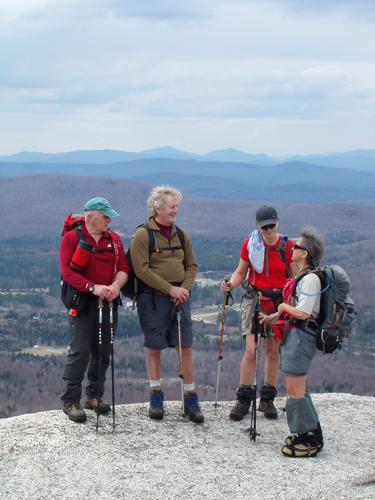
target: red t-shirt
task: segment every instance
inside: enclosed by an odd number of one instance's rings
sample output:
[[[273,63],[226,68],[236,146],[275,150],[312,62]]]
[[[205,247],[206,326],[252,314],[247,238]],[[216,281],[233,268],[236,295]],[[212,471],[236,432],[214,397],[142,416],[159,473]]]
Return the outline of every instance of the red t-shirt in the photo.
[[[257,273],[250,262],[248,252],[248,246],[249,238],[245,239],[242,245],[240,253],[240,258],[248,263],[249,267],[249,284],[253,285],[257,288],[261,289],[278,288],[283,288],[284,285],[287,278],[287,266],[291,261],[294,244],[292,240],[288,240],[285,246],[285,250],[286,262],[282,262],[280,253],[278,250],[280,246],[282,237],[280,236],[277,242],[273,245],[265,243],[265,256],[263,269],[262,273]],[[268,252],[269,272],[269,276],[266,275],[266,258]]]
[[[82,231],[84,239],[92,243],[94,251],[90,256],[88,263],[81,273],[76,272],[71,269],[70,264],[72,258],[78,244],[78,236],[77,231],[73,229],[66,233],[62,240],[60,248],[60,268],[63,279],[80,291],[87,292],[88,287],[93,284],[108,285],[112,284],[113,280],[114,264],[115,255],[113,250],[109,231],[105,231],[97,244],[88,232],[84,225]],[[119,236],[115,234],[112,239],[117,243],[119,253],[119,257],[117,271],[122,271],[129,274],[130,269],[123,245]],[[106,249],[110,251],[96,253],[95,251],[98,249],[102,250]]]

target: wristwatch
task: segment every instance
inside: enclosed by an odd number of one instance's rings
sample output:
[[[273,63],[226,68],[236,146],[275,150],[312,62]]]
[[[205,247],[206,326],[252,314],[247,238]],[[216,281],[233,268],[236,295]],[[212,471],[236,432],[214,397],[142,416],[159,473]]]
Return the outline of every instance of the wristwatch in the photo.
[[[92,294],[94,293],[95,285],[90,285],[88,288],[88,292]]]

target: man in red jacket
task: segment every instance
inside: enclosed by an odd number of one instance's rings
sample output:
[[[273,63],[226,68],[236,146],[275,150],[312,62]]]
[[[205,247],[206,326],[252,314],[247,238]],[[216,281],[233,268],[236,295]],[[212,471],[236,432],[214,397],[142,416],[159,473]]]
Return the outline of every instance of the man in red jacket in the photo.
[[[113,318],[114,328],[117,324],[117,307],[120,290],[128,279],[129,267],[122,242],[118,234],[108,229],[111,219],[119,215],[105,198],[96,197],[89,200],[85,205],[84,221],[81,230],[72,229],[64,234],[60,249],[60,267],[63,280],[81,295],[81,303],[85,304],[84,310],[79,310],[72,307],[69,311],[70,341],[63,376],[67,388],[62,395],[63,410],[73,422],[85,422],[86,414],[80,403],[81,397],[81,384],[87,369],[88,382],[85,407],[105,414],[110,411],[110,405],[102,403],[104,389],[105,375],[110,359],[110,333],[109,302],[113,303]],[[82,270],[78,271],[72,260],[80,240],[91,244],[91,250]],[[99,299],[103,305],[102,347],[99,353],[98,332],[98,311]]]
[[[283,237],[278,231],[279,218],[276,209],[270,206],[263,206],[256,213],[256,228],[252,233],[250,237],[244,240],[240,253],[239,265],[232,275],[229,282],[223,281],[221,285],[222,292],[227,292],[241,284],[248,274],[248,285],[242,301],[242,334],[246,340],[246,347],[240,368],[240,384],[237,390],[237,401],[229,415],[232,420],[242,420],[249,411],[251,403],[255,396],[255,391],[253,386],[255,367],[256,338],[254,333],[261,333],[267,340],[264,384],[260,391],[260,399],[259,410],[263,412],[266,418],[277,418],[278,414],[273,402],[277,392],[276,387],[279,374],[279,342],[268,326],[263,332],[255,332],[254,314],[257,307],[262,313],[270,314],[277,311],[277,307],[282,301],[282,289],[289,274],[295,274],[295,266],[292,262],[293,241]],[[261,295],[259,304],[256,302]]]

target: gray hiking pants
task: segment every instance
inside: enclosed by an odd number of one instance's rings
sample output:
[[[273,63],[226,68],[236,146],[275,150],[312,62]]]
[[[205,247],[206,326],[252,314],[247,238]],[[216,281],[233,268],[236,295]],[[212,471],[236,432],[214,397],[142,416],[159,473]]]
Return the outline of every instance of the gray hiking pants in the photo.
[[[65,406],[74,403],[79,403],[81,399],[81,394],[82,390],[81,385],[86,372],[88,377],[89,383],[86,389],[86,394],[89,400],[95,398],[102,399],[104,392],[105,375],[110,361],[110,354],[111,350],[110,341],[109,310],[107,301],[105,303],[103,311],[102,344],[100,349],[98,341],[98,312],[97,301],[90,301],[87,312],[80,314],[76,317],[69,316],[70,338],[68,349],[68,353],[63,374],[63,379],[66,383],[66,389],[60,398]],[[114,307],[114,331],[116,331],[117,321],[117,307]],[[100,364],[100,385],[99,382],[99,362]]]

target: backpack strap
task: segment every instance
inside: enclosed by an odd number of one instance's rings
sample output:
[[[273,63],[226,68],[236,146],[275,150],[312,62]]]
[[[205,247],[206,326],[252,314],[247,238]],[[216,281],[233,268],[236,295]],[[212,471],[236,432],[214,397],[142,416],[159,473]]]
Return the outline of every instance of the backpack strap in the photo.
[[[286,235],[282,235],[281,242],[278,251],[279,251],[281,260],[285,263],[286,261],[286,245],[288,241],[288,236]]]
[[[153,252],[159,253],[164,250],[171,250],[173,251],[182,249],[185,253],[185,237],[182,229],[175,225],[177,235],[180,242],[180,246],[170,247],[163,248],[159,249],[157,243],[157,235],[156,237],[157,230],[151,229],[149,224],[150,223],[146,222],[140,225],[136,228],[142,227],[146,229],[149,235],[149,253],[150,257]]]

